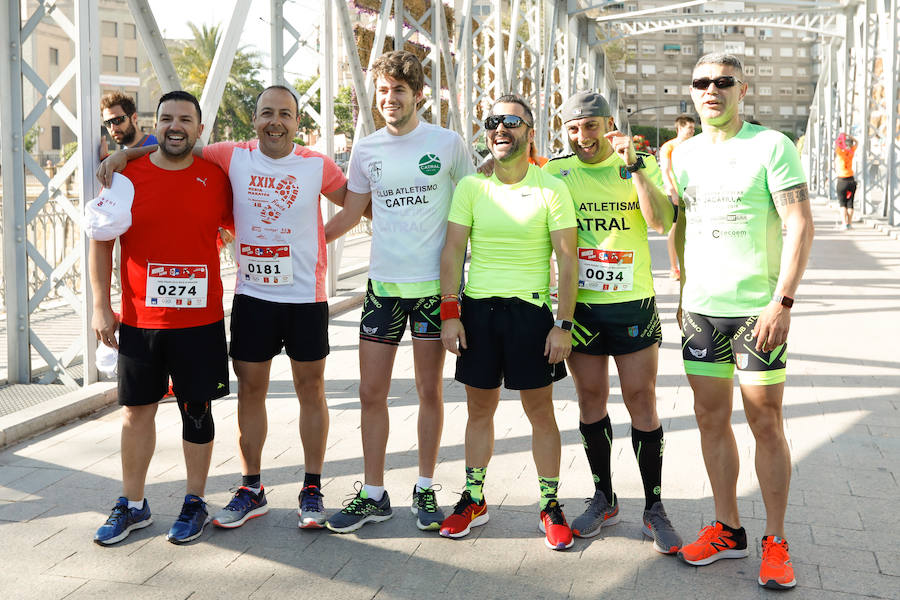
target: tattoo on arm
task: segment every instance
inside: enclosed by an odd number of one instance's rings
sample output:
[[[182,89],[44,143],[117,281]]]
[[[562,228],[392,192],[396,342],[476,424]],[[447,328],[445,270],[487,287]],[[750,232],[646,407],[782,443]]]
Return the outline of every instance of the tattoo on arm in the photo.
[[[785,206],[802,202],[809,201],[807,184],[803,183],[772,194],[773,202],[776,207],[781,206]]]

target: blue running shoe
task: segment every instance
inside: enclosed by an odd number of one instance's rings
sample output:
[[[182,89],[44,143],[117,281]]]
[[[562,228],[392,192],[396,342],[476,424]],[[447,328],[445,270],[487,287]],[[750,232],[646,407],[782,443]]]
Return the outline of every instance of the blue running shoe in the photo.
[[[94,542],[101,545],[112,545],[124,539],[134,530],[143,528],[152,524],[152,516],[146,499],[144,499],[143,505],[140,509],[128,508],[128,499],[124,497],[119,497],[106,522],[97,531],[94,536]]]
[[[232,499],[225,507],[216,514],[212,521],[215,526],[223,528],[238,528],[250,519],[265,515],[269,509],[262,485],[258,495],[243,485],[236,489]]]
[[[181,513],[171,528],[166,537],[169,542],[176,544],[182,544],[195,539],[201,535],[204,527],[209,520],[206,503],[196,495],[188,494],[185,498]]]
[[[302,489],[299,498],[299,504],[298,515],[300,518],[298,525],[299,528],[310,529],[320,529],[325,526],[326,516],[323,501],[323,495],[317,486],[313,485],[308,485]]]

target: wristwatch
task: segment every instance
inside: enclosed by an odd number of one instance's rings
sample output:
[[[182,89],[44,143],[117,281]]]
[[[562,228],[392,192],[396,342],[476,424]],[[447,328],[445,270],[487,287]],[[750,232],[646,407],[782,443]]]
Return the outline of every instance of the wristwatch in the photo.
[[[633,164],[624,166],[629,173],[634,173],[641,169],[645,168],[645,164],[642,156],[638,155],[636,160]]]
[[[571,331],[573,327],[573,322],[568,320],[557,319],[554,323],[555,326],[560,328],[565,331]]]
[[[773,301],[779,303],[786,308],[791,308],[794,303],[794,298],[788,296],[782,295],[777,295],[777,294],[773,296]]]

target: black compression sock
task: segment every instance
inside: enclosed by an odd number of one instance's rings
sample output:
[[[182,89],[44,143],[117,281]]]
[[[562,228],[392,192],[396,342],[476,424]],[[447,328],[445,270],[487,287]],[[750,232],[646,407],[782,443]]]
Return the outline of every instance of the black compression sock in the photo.
[[[593,477],[596,489],[604,492],[609,503],[613,504],[613,498],[610,463],[611,457],[611,447],[613,434],[610,419],[608,415],[596,423],[588,424],[581,422],[579,426],[585,451]]]
[[[663,430],[661,426],[655,430],[647,432],[632,428],[632,444],[637,460],[643,484],[645,497],[645,510],[650,509],[654,503],[661,500],[661,478],[664,443]]]

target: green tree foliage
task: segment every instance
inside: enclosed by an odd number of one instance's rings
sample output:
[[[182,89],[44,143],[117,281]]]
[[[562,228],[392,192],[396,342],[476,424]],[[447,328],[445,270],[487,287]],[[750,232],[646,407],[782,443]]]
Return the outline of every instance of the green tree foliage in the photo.
[[[252,124],[252,115],[255,108],[255,97],[264,87],[258,77],[262,66],[256,53],[239,48],[235,55],[231,70],[215,121],[211,141],[231,139],[244,140],[255,136]],[[194,23],[188,23],[194,38],[173,52],[173,63],[185,89],[199,98],[203,91],[221,35],[219,26],[209,27],[205,25],[198,28]]]
[[[350,85],[340,88],[334,99],[335,129],[336,134],[342,133],[346,135],[348,140],[352,140],[354,129],[352,89]],[[306,135],[318,130],[318,126],[313,118],[301,108],[299,130]],[[294,81],[294,88],[302,99],[319,76],[313,76],[308,78],[301,78]],[[318,114],[321,110],[320,93],[316,92],[309,103]]]

